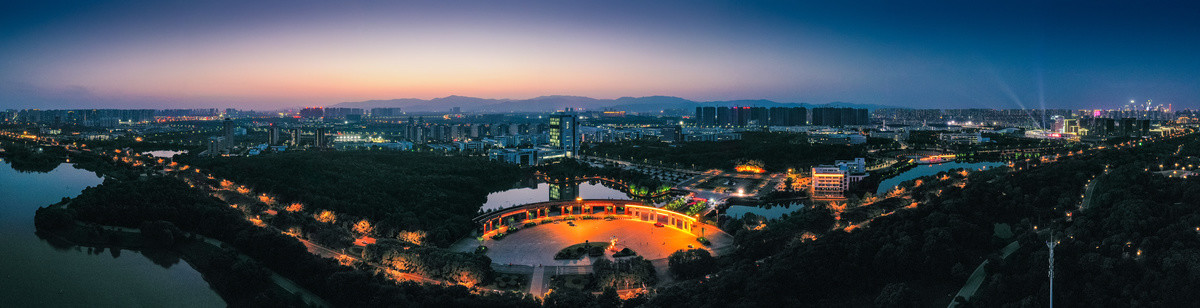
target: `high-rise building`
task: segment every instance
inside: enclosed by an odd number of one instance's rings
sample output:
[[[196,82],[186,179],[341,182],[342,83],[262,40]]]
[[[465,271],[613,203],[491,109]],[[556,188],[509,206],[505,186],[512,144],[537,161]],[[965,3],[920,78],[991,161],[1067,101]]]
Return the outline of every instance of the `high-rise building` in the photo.
[[[866,109],[846,108],[820,107],[822,108],[813,108],[811,125],[832,126],[867,125],[870,123],[869,115]]]
[[[769,110],[765,107],[749,107],[750,114],[746,125],[757,126],[769,126]]]
[[[1137,123],[1135,118],[1122,118],[1120,122],[1120,126],[1121,126],[1120,130],[1122,135],[1127,136],[1134,134],[1137,130]]]
[[[281,128],[271,123],[268,127],[268,144],[272,146],[278,145],[282,144],[281,135]]]
[[[220,156],[227,153],[227,149],[224,148],[225,140],[224,142],[224,137],[214,136],[209,137],[207,144],[207,150],[206,154],[213,157]]]
[[[387,118],[400,117],[404,115],[400,108],[372,108],[369,115],[373,118]]]
[[[223,142],[222,147],[227,151],[231,150],[234,146],[234,124],[231,118],[224,118],[222,125],[222,135],[224,139]]]
[[[317,127],[314,132],[314,144],[316,148],[325,148],[330,146],[328,137],[326,133],[326,127]]]
[[[575,114],[568,112],[551,114],[549,126],[550,143],[554,147],[564,150],[568,156],[576,156],[579,146],[579,139],[577,117]]]
[[[787,122],[786,126],[803,126],[808,125],[808,110],[803,107],[798,107],[796,108],[790,108],[788,113]]]
[[[715,126],[725,126],[732,125],[731,109],[728,107],[716,107],[716,120],[714,123]]]
[[[700,126],[715,126],[722,125],[723,120],[721,118],[728,115],[726,114],[718,115],[718,107],[696,107],[695,125]],[[720,107],[722,108],[729,109],[726,107]]]
[[[771,107],[769,110],[769,126],[788,126],[790,113],[791,108],[781,107]]]
[[[293,128],[291,131],[291,146],[293,147],[297,147],[301,145],[301,142],[302,132],[300,128]]]
[[[750,119],[751,111],[750,107],[735,107],[736,110],[738,110],[737,115],[738,115],[737,120],[735,125],[740,127],[745,126],[749,123]]]
[[[716,107],[703,107],[704,114],[703,119],[706,126],[713,126],[717,125],[717,116]]]
[[[328,118],[344,119],[353,118],[360,118],[364,114],[364,110],[360,108],[323,108],[323,117]]]

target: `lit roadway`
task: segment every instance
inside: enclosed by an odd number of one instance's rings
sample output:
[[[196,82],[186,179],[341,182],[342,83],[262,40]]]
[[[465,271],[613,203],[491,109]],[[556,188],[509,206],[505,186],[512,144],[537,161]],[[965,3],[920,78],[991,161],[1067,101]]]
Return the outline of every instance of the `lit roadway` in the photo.
[[[387,267],[380,264],[365,261],[360,258],[347,254],[342,253],[304,239],[293,237],[306,246],[311,253],[322,257],[336,259],[343,256],[347,257],[371,266],[385,273],[408,280],[426,283],[447,284],[446,282],[427,278],[419,275],[408,273],[397,272]]]
[[[307,247],[309,252],[322,257],[335,259],[344,258],[348,258],[366,264],[391,275],[405,279],[420,282],[430,283],[447,284],[447,282],[432,279],[415,274],[398,272],[386,266],[368,261],[352,255],[342,253],[319,244],[294,236],[291,237],[299,241]],[[283,234],[288,234],[281,230],[270,225],[262,225],[256,224],[257,226],[270,229]],[[191,183],[186,177],[180,176],[177,172],[176,176],[185,181]],[[220,189],[209,186],[208,189],[215,191]],[[251,193],[243,195],[251,198],[255,194]],[[246,214],[247,221],[253,218]],[[181,172],[184,174],[191,175],[191,173]]]

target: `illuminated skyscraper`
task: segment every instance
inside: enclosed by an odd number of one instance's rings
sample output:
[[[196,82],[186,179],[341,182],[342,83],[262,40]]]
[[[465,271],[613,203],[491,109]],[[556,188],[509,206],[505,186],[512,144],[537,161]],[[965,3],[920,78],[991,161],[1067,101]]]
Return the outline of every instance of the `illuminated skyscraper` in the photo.
[[[552,114],[550,118],[549,131],[551,146],[564,150],[568,156],[574,156],[577,152],[579,145],[578,123],[576,115],[568,110],[567,112]]]

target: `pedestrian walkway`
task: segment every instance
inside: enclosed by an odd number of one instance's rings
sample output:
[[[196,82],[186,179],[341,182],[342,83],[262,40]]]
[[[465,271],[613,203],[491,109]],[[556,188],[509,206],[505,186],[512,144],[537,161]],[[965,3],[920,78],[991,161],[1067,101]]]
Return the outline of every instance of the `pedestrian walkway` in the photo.
[[[957,307],[959,303],[955,299],[962,296],[965,300],[969,300],[980,287],[987,277],[985,266],[989,263],[985,259],[973,272],[965,284],[951,301],[948,307],[951,308]],[[1017,241],[1013,241],[1002,250],[1001,260],[1002,259],[1006,258],[1018,249],[1020,246]]]
[[[545,294],[546,290],[545,283],[545,266],[539,266],[534,268],[531,280],[529,293],[536,296],[540,296],[541,294]]]

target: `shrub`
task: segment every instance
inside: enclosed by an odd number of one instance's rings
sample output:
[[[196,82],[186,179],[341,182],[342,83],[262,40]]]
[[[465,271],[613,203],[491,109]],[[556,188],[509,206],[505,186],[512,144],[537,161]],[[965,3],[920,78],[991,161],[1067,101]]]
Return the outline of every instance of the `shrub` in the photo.
[[[679,280],[690,279],[702,277],[712,271],[716,265],[716,261],[707,250],[701,249],[692,249],[690,250],[680,250],[673,253],[668,257],[669,272]]]
[[[588,253],[589,256],[594,257],[599,257],[603,255],[604,249],[603,247],[595,246],[589,246]]]
[[[626,247],[614,254],[613,257],[616,258],[632,256],[636,256],[636,253],[630,249],[631,248]]]

